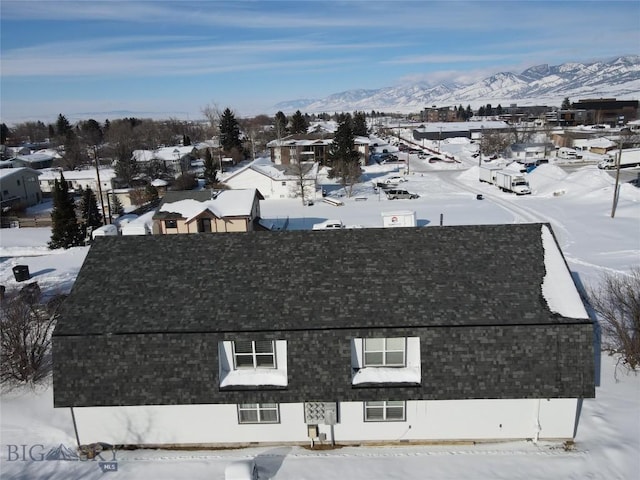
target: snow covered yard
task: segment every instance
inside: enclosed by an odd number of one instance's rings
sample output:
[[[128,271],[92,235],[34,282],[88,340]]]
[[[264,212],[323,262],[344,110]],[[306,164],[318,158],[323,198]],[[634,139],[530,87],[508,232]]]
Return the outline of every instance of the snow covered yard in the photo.
[[[637,477],[640,446],[640,377],[619,371],[617,382],[614,377],[615,359],[604,356],[601,371],[602,384],[597,388],[596,398],[584,402],[575,445],[567,449],[560,443],[544,442],[511,442],[470,445],[349,446],[332,450],[311,450],[298,446],[271,446],[225,450],[141,450],[116,452],[117,472],[110,473],[111,478],[142,479],[223,479],[225,466],[231,460],[255,458],[263,477],[287,480],[338,478],[361,479],[500,479],[511,480],[580,479],[584,478],[625,480]],[[2,479],[44,478],[55,480],[74,478],[99,479],[104,475],[98,463],[113,460],[112,451],[104,452],[93,461],[45,460],[40,458],[60,445],[71,447],[76,444],[69,410],[53,410],[52,405],[52,391],[50,387],[33,391],[27,389],[3,395],[1,404],[2,420]]]
[[[301,447],[281,446],[209,451],[181,451],[145,450],[116,452],[117,471],[109,474],[114,478],[140,479],[223,478],[224,467],[231,459],[255,457],[264,478],[291,479],[337,478],[370,479],[472,478],[477,479],[636,479],[640,470],[640,377],[620,371],[614,379],[615,359],[603,355],[596,398],[584,400],[574,448],[565,451],[562,444],[522,442],[473,445],[346,447],[329,451],[310,451]],[[640,190],[628,184],[622,185],[615,218],[611,219],[612,177],[590,165],[569,174],[552,165],[542,165],[528,176],[534,194],[519,198],[478,182],[477,166],[464,170],[413,172],[402,187],[421,196],[416,200],[388,200],[374,191],[369,181],[356,186],[355,195],[366,201],[344,198],[344,206],[337,207],[320,202],[304,207],[299,200],[269,200],[261,202],[262,217],[281,226],[288,217],[290,229],[311,229],[312,224],[336,217],[346,224],[382,228],[382,211],[415,210],[419,228],[438,226],[442,215],[444,225],[550,222],[578,284],[596,284],[602,272],[624,272],[640,264]],[[103,477],[99,462],[112,460],[112,452],[103,452],[95,462],[44,460],[43,456],[60,445],[71,447],[76,443],[69,410],[53,409],[51,387],[3,393],[0,405],[2,448],[1,478],[11,479],[44,478],[55,479]],[[69,291],[88,250],[87,246],[52,252],[46,249],[50,229],[11,229],[0,231],[0,283],[10,289],[22,286],[13,277],[12,266],[28,264],[32,277],[42,288]],[[372,177],[390,175],[388,170],[366,172]],[[484,200],[476,200],[477,193],[483,193]],[[113,258],[113,268],[118,269],[118,260]]]

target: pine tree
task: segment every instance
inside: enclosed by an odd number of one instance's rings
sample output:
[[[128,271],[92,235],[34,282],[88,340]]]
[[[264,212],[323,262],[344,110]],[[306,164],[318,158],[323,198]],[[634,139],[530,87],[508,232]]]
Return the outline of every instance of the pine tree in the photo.
[[[364,112],[355,111],[352,119],[353,133],[354,136],[362,136],[366,137],[368,134],[366,122],[366,118]]]
[[[568,97],[565,97],[563,100],[561,107],[562,110],[567,110],[571,109],[571,103]]]
[[[51,214],[52,222],[52,235],[48,245],[50,249],[65,248],[81,245],[82,241],[81,231],[76,218],[74,201],[68,190],[68,186],[62,174],[60,180],[55,179],[53,195],[53,209]]]
[[[358,181],[362,173],[359,160],[360,155],[354,147],[354,137],[352,127],[352,120],[349,114],[344,116],[337,129],[329,151],[329,158],[331,165],[329,172],[329,178],[337,178],[349,197],[354,184]]]
[[[288,119],[282,111],[278,111],[275,115],[275,129],[276,137],[279,139],[283,138],[287,133],[287,129]]]
[[[473,112],[469,104],[468,104],[466,108],[465,120],[467,120],[473,117]]]
[[[308,127],[309,127],[308,123],[306,119],[302,114],[300,110],[297,110],[291,119],[291,134],[300,134],[307,133]]]
[[[92,230],[101,226],[102,226],[102,218],[98,208],[96,196],[90,187],[88,187],[83,193],[81,203],[82,235],[84,239],[89,228]]]
[[[219,127],[220,131],[220,143],[224,151],[230,152],[235,148],[240,152],[242,149],[242,145],[240,139],[240,131],[239,124],[232,111],[228,108],[226,108],[220,118],[220,123]]]
[[[121,202],[118,197],[118,196],[112,193],[109,200],[110,202],[110,206],[111,210],[114,214],[119,216],[124,214],[124,209]]]
[[[496,115],[502,115],[503,111],[503,109],[501,105],[502,104],[498,104],[498,106],[496,108]]]
[[[217,163],[214,160],[211,153],[208,148],[206,151],[205,149],[204,168],[204,173],[205,187],[209,188],[218,183],[217,173],[218,171]]]
[[[70,123],[64,115],[60,114],[59,115],[56,122],[56,135],[62,138],[64,138],[71,129]]]

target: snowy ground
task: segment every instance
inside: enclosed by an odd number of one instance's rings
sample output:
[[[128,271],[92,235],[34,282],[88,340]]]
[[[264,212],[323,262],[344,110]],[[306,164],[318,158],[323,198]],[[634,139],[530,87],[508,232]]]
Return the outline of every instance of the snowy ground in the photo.
[[[524,442],[478,445],[347,447],[331,451],[313,452],[300,447],[268,447],[212,451],[119,451],[116,455],[118,470],[107,477],[133,479],[222,478],[225,465],[233,458],[256,458],[263,477],[281,479],[347,478],[352,479],[583,479],[623,479],[640,478],[640,378],[620,370],[614,379],[615,360],[604,355],[595,399],[585,399],[574,450],[565,451],[561,445]],[[288,217],[290,229],[310,229],[314,223],[336,218],[351,226],[382,227],[382,211],[415,210],[419,228],[443,225],[550,222],[577,282],[584,285],[596,285],[602,272],[625,272],[640,264],[640,189],[623,183],[614,218],[611,218],[614,179],[591,164],[568,174],[555,165],[543,165],[528,175],[534,194],[518,198],[478,181],[477,161],[471,157],[475,147],[464,142],[450,142],[448,151],[461,159],[459,164],[434,165],[412,158],[407,182],[398,187],[420,194],[419,200],[388,200],[373,190],[371,181],[398,173],[388,166],[368,167],[367,181],[355,187],[353,198],[339,197],[345,204],[339,208],[321,202],[305,207],[297,200],[269,200],[261,202],[262,218],[282,226]],[[14,479],[102,478],[99,462],[39,461],[39,455],[61,444],[72,447],[75,443],[69,410],[53,410],[51,388],[3,393],[1,404],[1,478]],[[33,278],[43,287],[62,291],[70,289],[86,254],[86,246],[56,253],[46,250],[49,229],[13,229],[0,231],[0,283],[9,289],[19,287],[12,274],[13,265],[28,265]],[[330,196],[342,194],[337,185],[326,184]],[[103,455],[103,460],[111,460],[111,452]]]

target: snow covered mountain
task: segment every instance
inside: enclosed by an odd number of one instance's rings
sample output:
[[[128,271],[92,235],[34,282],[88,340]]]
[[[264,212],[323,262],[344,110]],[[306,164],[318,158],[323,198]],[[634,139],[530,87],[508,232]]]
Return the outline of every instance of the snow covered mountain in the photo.
[[[272,107],[277,111],[291,112],[298,110],[310,113],[359,110],[364,111],[376,110],[398,112],[416,112],[430,105],[465,105],[479,106],[487,103],[507,105],[514,103],[521,105],[543,104],[559,106],[564,97],[568,97],[573,101],[584,98],[615,97],[619,99],[638,99],[640,95],[640,55],[618,57],[612,60],[589,63],[566,63],[554,66],[545,64],[530,67],[519,73],[501,72],[471,84],[463,85],[430,85],[423,83],[382,88],[377,90],[352,90],[334,94],[322,99],[304,99],[282,102]]]

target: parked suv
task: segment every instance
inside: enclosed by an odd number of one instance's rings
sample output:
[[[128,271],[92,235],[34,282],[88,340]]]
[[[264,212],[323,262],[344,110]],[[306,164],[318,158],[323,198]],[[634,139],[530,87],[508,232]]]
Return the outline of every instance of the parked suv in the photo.
[[[398,199],[414,199],[419,198],[419,195],[409,192],[405,190],[395,189],[386,190],[386,195],[389,200]]]

